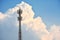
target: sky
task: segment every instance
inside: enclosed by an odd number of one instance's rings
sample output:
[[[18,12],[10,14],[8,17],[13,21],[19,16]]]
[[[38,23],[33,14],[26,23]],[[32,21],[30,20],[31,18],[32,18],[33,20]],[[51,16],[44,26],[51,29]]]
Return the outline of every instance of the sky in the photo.
[[[18,30],[18,27],[16,27],[17,20],[16,16],[17,18],[16,10],[19,8],[17,6],[21,6],[22,10],[24,10],[22,15],[23,19],[22,24],[22,29],[23,33],[22,31],[23,36],[23,40],[60,40],[59,37],[60,39],[60,34],[59,36],[60,32],[60,17],[59,19],[60,15],[60,1],[59,0],[0,0],[0,6],[1,4],[0,9],[0,33],[1,31],[0,36],[1,34],[0,39],[2,35],[2,40],[5,40],[3,39],[7,40],[11,39],[9,40],[16,40],[19,38],[17,36],[18,32],[17,34]],[[20,3],[23,5],[24,4],[25,4],[23,8],[23,6],[19,5]],[[21,2],[22,1],[26,2],[26,3],[21,3]],[[27,6],[26,4],[27,4],[29,5]],[[32,5],[32,9],[31,7]],[[31,36],[32,34],[32,38]],[[11,35],[13,36],[10,36]],[[14,39],[15,38],[17,39]]]
[[[36,14],[35,17],[37,16],[41,16],[42,17],[44,22],[45,22],[47,26],[49,26],[53,24],[55,24],[60,25],[60,21],[59,23],[60,19],[59,16],[60,18],[60,1],[58,0],[23,0],[24,1],[28,3],[32,6],[35,13]],[[0,6],[1,4],[0,9],[1,12],[5,12],[10,8],[14,8],[12,7],[16,6],[16,4],[20,3],[22,0],[4,0],[0,0]],[[37,2],[38,2],[38,3],[37,4]]]

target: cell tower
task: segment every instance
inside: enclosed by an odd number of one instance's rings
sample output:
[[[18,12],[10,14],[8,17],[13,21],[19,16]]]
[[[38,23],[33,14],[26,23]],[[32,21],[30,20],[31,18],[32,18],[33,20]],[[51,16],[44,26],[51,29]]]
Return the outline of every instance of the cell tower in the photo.
[[[19,7],[19,11],[18,9],[17,12],[19,15],[18,19],[19,21],[19,40],[22,40],[22,37],[21,34],[22,36],[21,31],[21,24],[22,16],[21,18],[22,11]]]

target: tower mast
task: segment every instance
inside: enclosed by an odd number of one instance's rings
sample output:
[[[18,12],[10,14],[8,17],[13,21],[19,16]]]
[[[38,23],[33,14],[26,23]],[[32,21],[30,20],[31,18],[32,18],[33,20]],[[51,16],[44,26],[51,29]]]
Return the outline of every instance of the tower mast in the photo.
[[[18,19],[19,21],[19,40],[22,40],[21,33],[21,22],[22,16],[21,18],[22,11],[19,7],[19,10],[17,12],[19,15]]]

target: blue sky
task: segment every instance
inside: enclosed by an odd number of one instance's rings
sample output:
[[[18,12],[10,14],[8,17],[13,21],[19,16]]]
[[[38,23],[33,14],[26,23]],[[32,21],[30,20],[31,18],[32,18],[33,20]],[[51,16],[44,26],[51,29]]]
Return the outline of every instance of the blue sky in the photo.
[[[60,1],[58,0],[23,0],[25,2],[21,2],[22,0],[0,0],[0,33],[1,37],[0,35],[0,40],[18,40],[18,34],[19,32],[18,31],[19,27],[18,26],[19,24],[17,20],[17,15],[16,10],[17,12],[19,5],[23,11],[24,10],[21,16],[23,17],[22,20],[22,26],[21,24],[22,30],[22,34],[23,40],[55,40],[53,39],[58,40],[60,40],[60,17],[59,19],[60,15]],[[34,17],[34,13],[35,11],[35,15]],[[25,7],[22,6],[23,4],[24,6]],[[32,10],[31,8],[32,5]],[[21,3],[21,5],[19,4]],[[5,13],[6,11],[6,15]],[[25,6],[24,4],[25,3]],[[41,17],[38,17],[39,16]]]
[[[41,16],[46,25],[49,26],[53,24],[60,25],[60,1],[58,0],[23,0],[26,2],[32,6],[33,10],[35,13],[35,17],[40,16]],[[19,4],[22,0],[0,0],[0,12],[5,12],[10,8],[14,8],[12,7],[16,6],[16,4]]]

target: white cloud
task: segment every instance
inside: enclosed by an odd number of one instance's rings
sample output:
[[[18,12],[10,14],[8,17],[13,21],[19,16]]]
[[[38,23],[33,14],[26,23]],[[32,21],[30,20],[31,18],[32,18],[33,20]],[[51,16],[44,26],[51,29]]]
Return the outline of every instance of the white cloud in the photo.
[[[50,32],[50,36],[52,36],[52,40],[55,39],[56,40],[60,40],[60,34],[59,36],[60,32],[60,26],[53,25],[51,28]]]
[[[23,11],[23,12],[21,16],[22,16],[22,36],[23,40],[60,40],[60,34],[59,36],[60,32],[60,26],[53,25],[48,32],[47,28],[46,30],[46,26],[41,17],[37,16],[39,17],[34,18],[34,13],[32,9],[32,8],[33,7],[28,4],[24,2],[21,3],[17,5],[13,8],[10,9],[4,14],[0,12],[0,25],[1,31],[4,31],[0,33],[3,35],[2,38],[4,40],[18,40],[18,26],[17,28],[18,23],[17,19],[18,15],[17,16],[17,11],[20,7]],[[4,22],[1,22],[1,18],[2,20]]]
[[[3,14],[0,12],[0,20],[4,19],[7,15]]]

